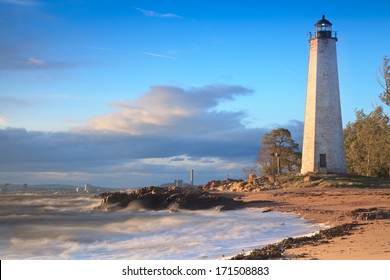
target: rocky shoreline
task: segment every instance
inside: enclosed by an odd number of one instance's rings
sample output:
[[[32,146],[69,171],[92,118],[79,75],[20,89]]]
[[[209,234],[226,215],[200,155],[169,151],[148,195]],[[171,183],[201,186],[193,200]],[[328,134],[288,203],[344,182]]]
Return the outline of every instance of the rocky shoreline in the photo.
[[[245,203],[251,203],[255,206],[266,208],[272,211],[295,214],[307,220],[317,223],[323,223],[331,228],[312,236],[299,238],[288,238],[279,243],[269,245],[255,250],[250,254],[240,254],[234,257],[240,259],[305,259],[350,260],[383,259],[390,260],[390,188],[386,187],[369,186],[362,188],[350,188],[320,187],[311,187],[291,189],[277,189],[254,193],[237,193]]]
[[[247,207],[255,207],[263,212],[274,211],[286,213],[292,213],[315,223],[324,223],[331,227],[311,236],[292,238],[287,238],[280,242],[256,249],[247,254],[242,252],[231,259],[363,259],[390,259],[390,183],[384,180],[380,181],[374,181],[370,178],[345,177],[333,175],[321,176],[294,176],[275,180],[271,177],[261,177],[251,176],[246,180],[229,180],[213,181],[201,187],[188,187],[184,188],[170,187],[148,187],[129,192],[115,192],[103,193],[97,196],[103,200],[98,208],[111,210],[135,207],[151,210],[203,210],[217,207],[222,210],[232,210]]]
[[[175,187],[161,187],[149,186],[129,192],[106,192],[98,195],[95,197],[103,199],[98,209],[115,209],[116,207],[123,208],[129,207],[136,208],[140,208],[150,210],[177,210],[181,209],[190,210],[203,210],[218,207],[219,210],[231,210],[244,207],[244,201],[221,195],[214,194],[194,188],[187,187],[183,188]]]
[[[277,243],[268,245],[262,248],[252,250],[249,254],[241,253],[231,258],[233,260],[259,260],[282,259],[295,259],[308,257],[308,253],[295,254],[286,252],[287,250],[301,248],[305,246],[317,246],[325,244],[330,244],[330,241],[338,237],[345,238],[345,236],[349,236],[355,233],[357,229],[363,230],[365,226],[369,225],[368,221],[379,220],[390,220],[390,212],[383,209],[373,208],[367,209],[359,208],[350,212],[349,215],[354,221],[350,223],[346,223],[323,230],[311,236],[307,236],[294,238],[287,238]]]
[[[262,248],[253,250],[247,254],[241,253],[231,258],[231,260],[259,260],[282,259],[290,259],[303,257],[305,255],[289,255],[285,253],[287,249],[298,248],[305,246],[317,246],[321,244],[328,244],[330,240],[336,237],[342,237],[346,235],[351,235],[357,226],[361,225],[357,222],[352,223],[347,223],[342,225],[319,231],[319,232],[311,236],[307,236],[294,238],[287,238],[277,243],[268,245]]]

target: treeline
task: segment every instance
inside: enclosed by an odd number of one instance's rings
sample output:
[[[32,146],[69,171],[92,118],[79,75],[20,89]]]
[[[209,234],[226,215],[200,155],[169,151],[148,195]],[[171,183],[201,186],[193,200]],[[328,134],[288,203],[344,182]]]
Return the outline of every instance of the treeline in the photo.
[[[380,72],[380,78],[379,82],[384,91],[379,96],[382,105],[376,105],[370,113],[366,113],[362,110],[356,110],[356,121],[348,123],[344,130],[344,141],[348,172],[353,174],[377,177],[383,177],[390,178],[390,124],[389,120],[390,114],[390,74],[389,57],[384,57],[382,66]]]

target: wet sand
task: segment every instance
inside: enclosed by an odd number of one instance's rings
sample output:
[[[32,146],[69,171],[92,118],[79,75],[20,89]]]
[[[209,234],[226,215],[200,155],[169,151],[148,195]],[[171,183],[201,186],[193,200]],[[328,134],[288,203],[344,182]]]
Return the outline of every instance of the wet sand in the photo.
[[[358,223],[351,231],[342,236],[328,237],[322,242],[310,242],[297,248],[287,249],[283,252],[283,258],[299,259],[344,260],[390,260],[390,218],[374,217],[364,214],[356,217],[356,213],[362,214],[365,210],[390,212],[390,189],[369,189],[347,188],[300,188],[298,189],[289,189],[269,190],[256,193],[235,193],[251,206],[260,207],[266,210],[297,214],[301,217],[317,223],[322,223],[329,227],[334,227],[349,223]]]

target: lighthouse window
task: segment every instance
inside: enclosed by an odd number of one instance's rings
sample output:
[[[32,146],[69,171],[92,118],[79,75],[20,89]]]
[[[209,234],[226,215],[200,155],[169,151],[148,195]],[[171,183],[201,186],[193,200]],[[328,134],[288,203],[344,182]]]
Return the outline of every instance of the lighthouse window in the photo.
[[[320,168],[326,168],[327,164],[326,163],[326,154],[320,154]]]

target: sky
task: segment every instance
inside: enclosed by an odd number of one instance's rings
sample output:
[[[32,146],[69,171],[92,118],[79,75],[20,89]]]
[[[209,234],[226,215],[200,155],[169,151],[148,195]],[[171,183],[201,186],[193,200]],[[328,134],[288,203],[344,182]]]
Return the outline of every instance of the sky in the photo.
[[[360,1],[242,1],[124,0],[55,0],[0,0],[0,183],[22,184],[55,183],[79,185],[90,184],[109,187],[136,187],[159,184],[181,179],[188,183],[190,170],[195,169],[195,185],[216,179],[243,177],[243,168],[252,166],[260,147],[262,135],[280,126],[289,129],[296,142],[302,143],[309,44],[307,34],[324,13],[338,35],[337,50],[343,125],[355,120],[355,109],[370,111],[377,102],[381,88],[378,83],[379,70],[384,56],[390,56],[390,2],[386,0]]]

